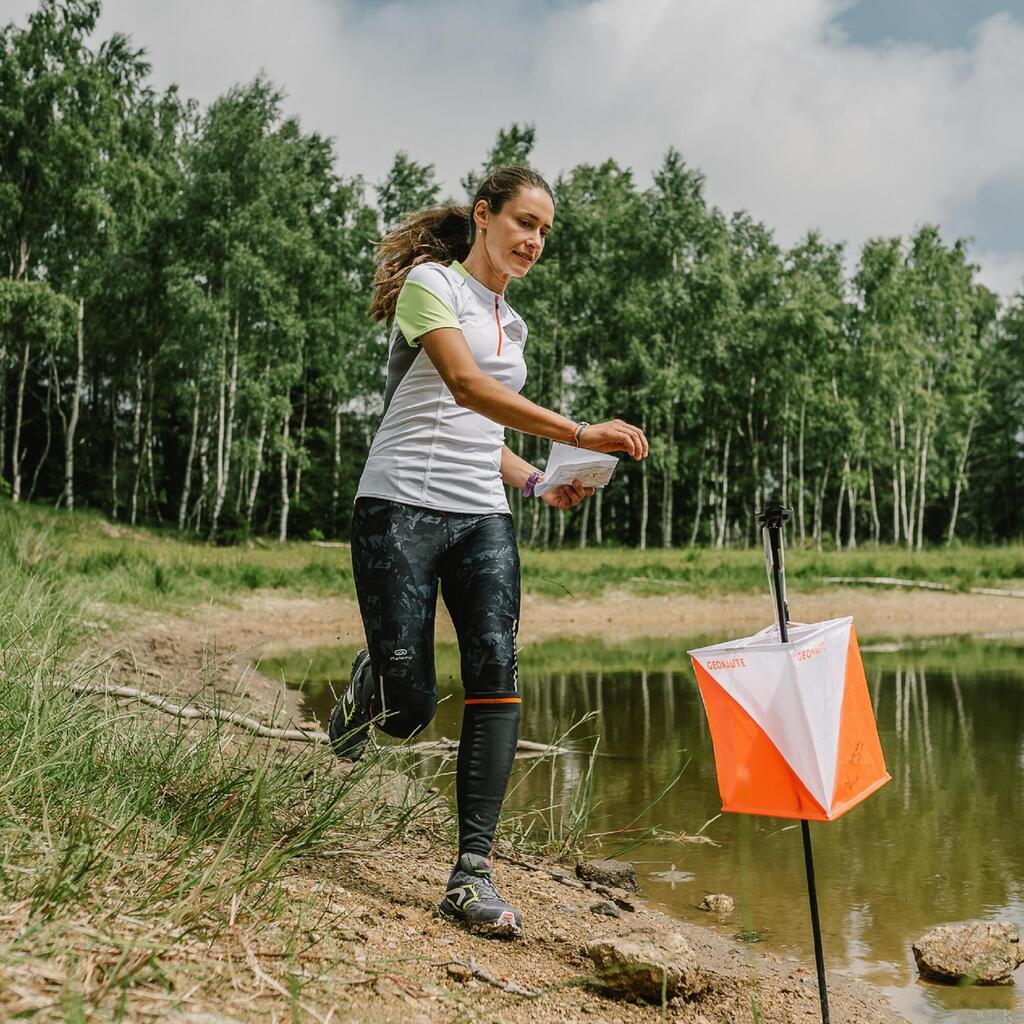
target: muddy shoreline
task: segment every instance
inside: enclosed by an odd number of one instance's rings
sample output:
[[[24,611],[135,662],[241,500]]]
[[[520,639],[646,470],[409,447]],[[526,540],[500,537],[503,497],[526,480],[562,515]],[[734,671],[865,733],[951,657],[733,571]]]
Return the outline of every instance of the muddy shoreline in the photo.
[[[738,942],[712,929],[677,920],[638,901],[634,911],[614,920],[592,914],[593,894],[562,885],[547,874],[499,860],[499,883],[524,912],[528,934],[524,943],[500,943],[472,936],[437,918],[434,908],[448,870],[448,851],[423,837],[370,856],[291,869],[287,882],[290,889],[331,888],[333,902],[359,907],[359,925],[352,939],[360,957],[402,959],[404,984],[378,986],[373,1000],[361,1002],[339,990],[336,1020],[387,1020],[399,1013],[415,1021],[519,1020],[526,1011],[536,1020],[651,1021],[663,1019],[661,1008],[618,1003],[584,985],[592,967],[580,950],[587,938],[623,933],[641,926],[683,933],[713,980],[711,995],[701,1002],[670,1004],[667,1019],[688,1022],[753,1021],[755,1003],[762,1021],[814,1021],[818,1010],[813,968]],[[302,720],[297,694],[258,670],[262,657],[287,650],[335,644],[351,649],[362,641],[356,602],[256,592],[228,605],[197,608],[178,616],[148,615],[137,618],[130,629],[105,633],[100,641],[109,681],[195,700],[215,699],[268,721]],[[557,637],[599,637],[607,643],[700,635],[738,636],[766,625],[772,610],[762,595],[640,597],[609,592],[595,599],[525,597],[520,632],[522,644]],[[805,621],[851,613],[864,643],[954,634],[1024,632],[1024,601],[954,593],[866,591],[854,588],[805,593],[794,600],[793,616]],[[868,983],[835,974],[829,978],[833,1020],[879,1024],[903,1020]],[[444,966],[446,961],[471,959],[494,976],[544,993],[530,1000]],[[448,617],[439,613],[438,640],[453,638]],[[401,872],[402,886],[387,885],[384,863]]]

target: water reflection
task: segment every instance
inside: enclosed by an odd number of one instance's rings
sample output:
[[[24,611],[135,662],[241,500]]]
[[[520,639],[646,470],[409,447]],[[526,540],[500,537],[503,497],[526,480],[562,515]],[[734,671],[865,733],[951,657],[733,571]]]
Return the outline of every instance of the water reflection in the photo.
[[[909,945],[934,924],[975,917],[1009,919],[1024,928],[1024,800],[1024,700],[1024,648],[960,643],[918,652],[864,654],[871,696],[892,782],[836,823],[812,824],[825,947],[829,967],[851,970],[885,988],[903,1014],[916,1021],[1024,1022],[1023,1003],[1014,989],[945,988],[917,983]],[[653,826],[669,832],[695,833],[720,811],[709,731],[692,675],[679,659],[669,671],[522,671],[524,699],[523,736],[535,740],[554,740],[588,712],[594,715],[571,739],[576,752],[538,767],[520,781],[512,800],[519,806],[569,805],[588,768],[588,752],[598,740],[589,831],[603,834],[606,854],[633,835],[623,828]],[[722,815],[706,831],[720,846],[647,842],[629,851],[650,898],[678,915],[710,924],[695,908],[706,892],[726,892],[737,898],[738,914],[727,930],[755,931],[773,948],[808,961],[812,958],[799,828],[782,820]],[[444,701],[425,739],[458,735],[460,701]],[[307,685],[308,702],[323,719],[331,700]],[[653,876],[669,870],[694,874],[694,881],[670,883]],[[645,810],[684,765],[679,781],[650,809]],[[454,693],[455,681],[448,677],[443,687]]]

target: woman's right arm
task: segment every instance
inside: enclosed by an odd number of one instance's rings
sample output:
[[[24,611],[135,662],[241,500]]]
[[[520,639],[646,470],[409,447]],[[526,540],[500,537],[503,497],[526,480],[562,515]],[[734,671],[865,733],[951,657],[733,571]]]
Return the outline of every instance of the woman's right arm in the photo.
[[[569,444],[574,442],[577,423],[558,413],[538,405],[497,381],[479,368],[461,330],[445,327],[424,333],[419,341],[458,404],[513,429]],[[586,425],[580,440],[580,447],[603,452],[624,451],[635,459],[645,458],[649,451],[647,439],[639,428],[618,419]]]

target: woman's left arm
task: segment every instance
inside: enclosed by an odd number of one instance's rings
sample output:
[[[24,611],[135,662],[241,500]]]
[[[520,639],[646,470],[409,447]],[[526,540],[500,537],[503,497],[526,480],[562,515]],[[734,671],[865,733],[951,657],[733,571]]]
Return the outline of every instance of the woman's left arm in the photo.
[[[515,453],[507,445],[502,447],[501,460],[501,477],[504,484],[521,490],[532,474],[541,471]],[[565,510],[578,504],[586,497],[594,494],[594,488],[584,486],[577,480],[571,485],[564,485],[544,493],[540,498],[556,509]]]

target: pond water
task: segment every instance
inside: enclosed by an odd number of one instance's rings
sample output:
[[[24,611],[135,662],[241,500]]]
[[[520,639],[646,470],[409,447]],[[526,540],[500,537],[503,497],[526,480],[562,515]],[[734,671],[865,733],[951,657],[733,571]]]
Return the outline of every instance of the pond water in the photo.
[[[1024,1000],[1016,988],[944,987],[919,982],[909,945],[932,925],[969,918],[1007,919],[1024,928],[1024,647],[1017,640],[954,640],[894,651],[865,646],[864,661],[891,783],[835,823],[811,823],[827,966],[867,978],[889,995],[898,1010],[915,1022],[1024,1022]],[[720,806],[707,721],[684,651],[705,639],[602,649],[565,644],[536,649],[520,664],[524,697],[523,738],[548,742],[589,713],[594,714],[569,736],[573,753],[539,763],[521,761],[512,804],[565,815],[592,762],[593,804],[586,831],[603,834],[603,855],[612,855],[644,827],[708,836],[716,845],[647,839],[623,854],[636,865],[646,898],[673,914],[733,933],[744,931],[775,951],[814,963],[799,825],[790,821],[719,814]],[[274,665],[292,684],[301,680],[309,709],[323,722],[333,702],[325,679],[338,683],[347,650],[298,654]],[[424,738],[457,737],[461,712],[454,651],[438,649],[440,692],[450,694]],[[717,925],[695,908],[705,893],[733,894],[739,909],[729,925]],[[423,771],[436,770],[438,759],[423,759]],[[676,783],[651,805],[676,774]],[[670,871],[675,881],[656,877]],[[599,737],[596,759],[589,754]]]

